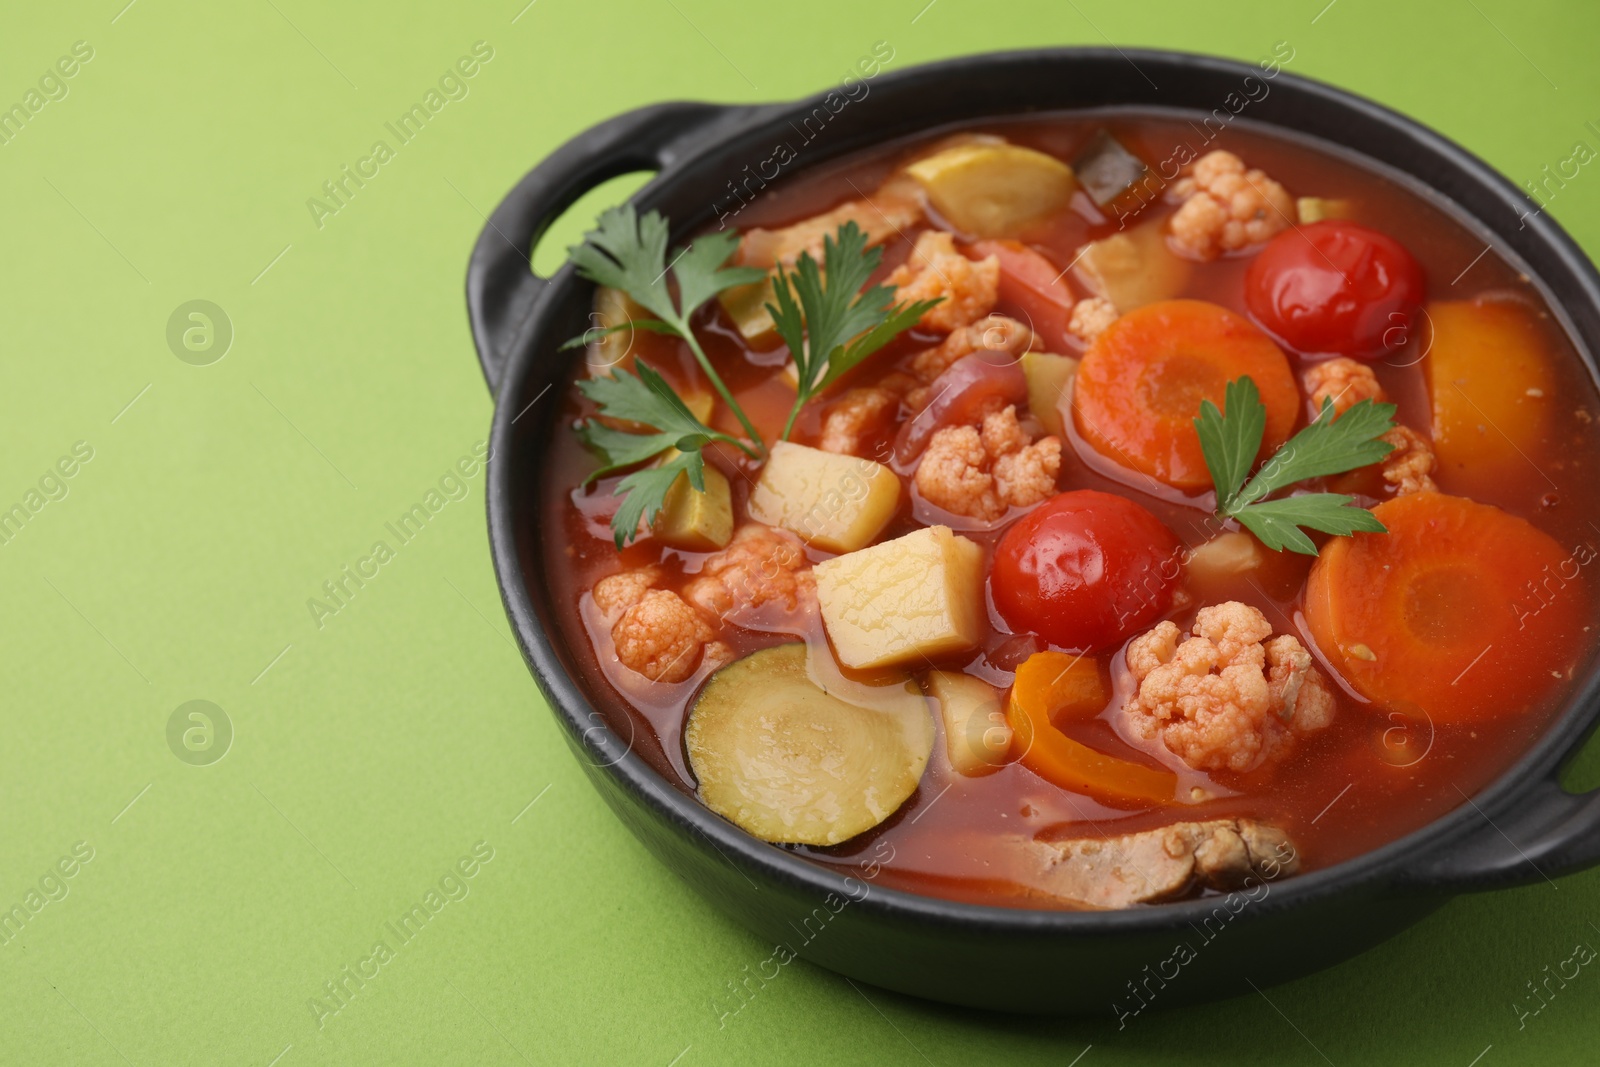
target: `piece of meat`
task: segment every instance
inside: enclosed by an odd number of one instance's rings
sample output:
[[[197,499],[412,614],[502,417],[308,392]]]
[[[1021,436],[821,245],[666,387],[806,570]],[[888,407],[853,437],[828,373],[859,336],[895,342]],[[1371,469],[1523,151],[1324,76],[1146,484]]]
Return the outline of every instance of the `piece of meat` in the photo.
[[[1363,400],[1384,401],[1385,394],[1370,365],[1345,357],[1339,357],[1313,364],[1303,372],[1302,381],[1314,415],[1321,411],[1324,400],[1331,400],[1335,414],[1339,415]]]
[[[919,236],[907,261],[886,277],[885,284],[896,287],[895,302],[902,303],[940,298],[941,302],[925,312],[918,323],[926,328],[948,333],[972,323],[990,312],[998,299],[999,259],[994,255],[980,261],[970,260],[955,249],[951,234],[928,229]]]
[[[777,230],[756,227],[747,231],[742,239],[737,259],[740,265],[770,268],[780,264],[791,266],[807,251],[820,263],[824,256],[824,237],[835,237],[840,226],[853,220],[866,235],[869,245],[880,244],[918,223],[923,217],[921,193],[913,180],[888,182],[868,198],[849,201],[829,211]]]
[[[824,418],[818,448],[823,451],[867,457],[875,443],[883,440],[892,434],[902,401],[896,392],[882,387],[852,388],[842,394],[829,408]]]
[[[1289,226],[1294,218],[1294,202],[1283,186],[1258,169],[1247,170],[1238,156],[1224,150],[1215,150],[1196,160],[1189,176],[1174,184],[1173,195],[1184,201],[1170,220],[1170,241],[1175,250],[1194,259],[1207,260],[1263,242]]]
[[[1314,666],[1309,654],[1294,635],[1281,635],[1268,643],[1272,628],[1260,610],[1235,600],[1199,609],[1190,636],[1180,642],[1178,626],[1167,620],[1130,642],[1124,658],[1138,688],[1121,709],[1134,733],[1148,740],[1161,740],[1169,750],[1196,769],[1244,772],[1287,754],[1297,737],[1324,728],[1331,722],[1335,704],[1330,684]]]
[[[922,382],[931,382],[961,358],[978,351],[1002,352],[1015,356],[1040,346],[1040,342],[1030,327],[1017,320],[998,314],[990,314],[966,326],[952,331],[941,344],[918,354],[912,361],[911,370]]]
[[[1000,518],[1011,506],[1024,507],[1036,504],[1054,493],[1061,462],[1061,441],[1050,435],[1031,442],[1018,422],[1014,405],[985,416],[981,427],[953,426],[937,430],[930,440],[915,473],[915,483],[924,500],[948,511],[987,522]]]
[[[815,609],[816,602],[815,579],[799,539],[789,531],[749,522],[738,529],[727,547],[706,558],[699,574],[684,587],[683,597],[713,619],[722,620],[738,610],[759,608],[773,602],[784,611],[797,614]]]
[[[1029,861],[1037,864],[1029,883],[1057,898],[1100,908],[1116,908],[1174,900],[1202,887],[1226,892],[1245,887],[1252,876],[1263,882],[1298,872],[1300,859],[1288,835],[1281,829],[1246,818],[1174,823],[1165,827],[1109,838],[1089,838],[1045,842],[1031,839],[1024,847]]]
[[[1072,334],[1087,343],[1091,343],[1119,317],[1116,308],[1108,298],[1096,296],[1079,300],[1073,308],[1068,328]]]
[[[1429,440],[1408,426],[1397,425],[1380,438],[1396,447],[1381,463],[1383,477],[1395,490],[1396,496],[1422,491],[1437,491],[1437,486],[1431,476],[1436,464],[1436,458]]]

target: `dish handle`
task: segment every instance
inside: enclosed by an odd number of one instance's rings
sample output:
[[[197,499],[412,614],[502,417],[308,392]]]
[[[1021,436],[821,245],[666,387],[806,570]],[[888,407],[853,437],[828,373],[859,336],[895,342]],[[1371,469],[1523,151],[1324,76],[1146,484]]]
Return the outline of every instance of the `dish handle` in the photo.
[[[1600,864],[1600,789],[1574,794],[1559,785],[1560,763],[1490,810],[1482,807],[1476,799],[1463,793],[1464,803],[1477,811],[1478,818],[1468,821],[1459,833],[1431,849],[1426,855],[1410,863],[1395,883],[1397,888],[1452,892],[1483,890],[1539,883]]]
[[[488,219],[473,249],[467,275],[467,303],[472,332],[482,368],[492,394],[497,393],[506,363],[521,343],[535,305],[551,281],[534,274],[530,260],[533,249],[555,218],[587,192],[606,180],[639,171],[663,171],[679,158],[724,133],[730,120],[740,120],[762,108],[674,101],[630,111],[600,123],[573,137],[522,178]]]

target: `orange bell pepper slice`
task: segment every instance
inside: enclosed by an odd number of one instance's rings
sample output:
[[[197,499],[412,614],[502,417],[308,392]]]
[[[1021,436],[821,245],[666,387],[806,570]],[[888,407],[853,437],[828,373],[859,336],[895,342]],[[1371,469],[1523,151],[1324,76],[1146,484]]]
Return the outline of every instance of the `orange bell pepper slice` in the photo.
[[[1019,667],[1007,707],[1007,720],[1013,731],[1012,753],[1032,772],[1061,788],[1110,801],[1168,804],[1176,801],[1177,777],[1173,773],[1107,755],[1066,736],[1055,726],[1055,720],[1091,718],[1104,708],[1108,695],[1095,660],[1050,650],[1033,654]]]

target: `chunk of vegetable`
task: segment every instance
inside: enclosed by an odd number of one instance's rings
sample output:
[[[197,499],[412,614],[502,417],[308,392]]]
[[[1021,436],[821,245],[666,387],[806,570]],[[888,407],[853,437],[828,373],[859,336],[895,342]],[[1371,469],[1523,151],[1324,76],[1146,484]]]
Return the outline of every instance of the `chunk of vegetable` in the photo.
[[[976,352],[957,360],[928,386],[933,398],[924,409],[901,426],[894,443],[894,457],[897,463],[908,464],[918,456],[936,431],[947,426],[978,422],[985,412],[1001,406],[1023,402],[1028,396],[1027,380],[1015,357],[1003,351]]]
[[[1073,490],[1053,497],[1010,527],[997,545],[990,580],[992,603],[1016,632],[1036,633],[1052,644],[1071,649],[1113,648],[1167,612],[1182,576],[1181,543],[1161,521],[1132,499],[1094,490]]]
[[[1054,652],[1041,652],[1029,657],[1020,668],[1008,703],[1007,717],[1014,731],[1012,753],[1031,771],[1058,787],[1113,803],[1167,804],[1175,801],[1177,778],[1172,772],[1109,756],[1064,735],[1054,723],[1098,716],[1110,698],[1096,660]]]
[[[948,527],[934,526],[818,564],[815,569],[821,615],[840,662],[851,668],[870,668],[912,663],[974,647],[983,636],[985,625],[982,589],[983,552],[977,544],[952,532]]]
[[[1022,369],[1026,379],[1029,410],[1047,434],[1059,437],[1064,434],[1064,412],[1069,410],[1069,390],[1078,366],[1078,359],[1054,354],[1029,351],[1021,356]]]
[[[1287,440],[1300,412],[1300,391],[1283,352],[1262,331],[1241,316],[1214,304],[1193,300],[1175,300],[1153,304],[1122,316],[1099,336],[1081,362],[1074,385],[1072,403],[1077,429],[1087,443],[1110,459],[1185,491],[1200,491],[1212,486],[1195,423],[1203,399],[1222,407],[1227,382],[1246,376],[1254,381],[1266,411],[1266,428],[1258,458],[1270,456]]]
[[[938,704],[943,722],[947,752],[952,766],[962,775],[975,776],[990,773],[1007,760],[1013,733],[1003,711],[999,693],[980,679],[959,672],[934,670],[928,673],[925,680],[927,692]]]
[[[633,321],[656,318],[653,314],[639,305],[621,290],[605,286],[596,289],[591,319],[594,327],[601,330],[611,329]],[[586,372],[592,377],[607,375],[624,363],[633,352],[638,331],[628,328],[608,333],[588,345],[586,355]]]
[[[1013,236],[1049,216],[1066,208],[1077,185],[1071,168],[1055,158],[1037,151],[1008,143],[974,143],[949,148],[910,164],[906,171],[925,188],[930,203],[955,228],[971,236],[983,238]]]
[[[1550,350],[1530,310],[1510,300],[1482,299],[1427,304],[1424,319],[1432,325],[1426,360],[1433,412],[1433,443],[1441,474],[1447,482],[1468,489],[1534,475],[1527,455],[1536,452],[1548,428],[1551,405],[1555,402]]]
[[[898,476],[890,469],[869,459],[827,452],[786,441],[776,443],[747,504],[750,517],[757,522],[790,530],[815,547],[834,552],[851,552],[869,545],[894,515],[902,490]]]
[[[927,702],[910,679],[902,676],[879,686],[855,685],[836,693],[813,681],[806,644],[793,643],[760,650],[721,669],[709,680],[690,714],[685,734],[686,747],[701,799],[709,808],[753,835],[769,842],[827,846],[844,842],[886,820],[914,793],[932,749],[934,730]]]
[[[1217,584],[1254,571],[1262,564],[1265,554],[1259,543],[1247,533],[1236,531],[1226,531],[1194,549],[1189,555],[1186,571],[1191,581],[1202,586]]]
[[[965,249],[970,259],[983,260],[992,256],[998,259],[1000,270],[998,296],[1002,305],[1007,305],[1050,347],[1060,350],[1070,345],[1072,336],[1070,324],[1076,301],[1064,278],[1065,272],[1040,253],[1015,240],[980,240]]]
[[[693,551],[711,551],[727,546],[732,536],[734,523],[730,484],[722,472],[708,464],[703,469],[704,491],[696,491],[689,482],[687,474],[680,474],[666,493],[661,510],[652,525],[652,536],[671,547]]]
[[[777,340],[775,324],[765,305],[775,300],[773,279],[770,274],[766,280],[754,284],[727,289],[718,294],[718,300],[745,341],[759,348],[765,348]]]
[[[1143,160],[1129,151],[1106,130],[1101,130],[1092,137],[1074,161],[1073,167],[1080,183],[1093,202],[1100,208],[1111,206],[1120,213],[1135,209],[1142,199],[1135,188],[1146,179],[1149,169]]]
[[[1077,258],[1073,273],[1095,294],[1110,300],[1118,312],[1124,314],[1139,307],[1178,296],[1186,285],[1191,268],[1190,263],[1176,255],[1169,249],[1161,220],[1152,220],[1087,244]]]
[[[1354,206],[1349,200],[1312,197],[1300,197],[1296,202],[1298,221],[1300,225],[1308,225],[1312,223],[1329,219],[1348,219],[1354,216]]]
[[[1571,665],[1580,653],[1589,595],[1581,568],[1595,557],[1595,549],[1581,544],[1570,553],[1525,520],[1472,500],[1425,491],[1399,496],[1372,509],[1389,532],[1336,538],[1325,545],[1307,580],[1304,611],[1308,628],[1318,647],[1345,680],[1382,708],[1420,707],[1436,724],[1519,714],[1534,705],[1559,677],[1551,669]]]

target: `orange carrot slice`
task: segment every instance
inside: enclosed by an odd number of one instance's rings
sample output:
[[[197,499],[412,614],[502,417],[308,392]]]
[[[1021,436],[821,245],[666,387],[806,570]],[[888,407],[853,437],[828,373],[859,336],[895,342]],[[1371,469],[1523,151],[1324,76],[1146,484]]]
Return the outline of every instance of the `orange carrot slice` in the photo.
[[[1226,382],[1246,375],[1253,379],[1267,410],[1267,423],[1260,458],[1270,455],[1289,437],[1298,416],[1301,398],[1286,357],[1270,338],[1244,318],[1217,305],[1197,300],[1172,300],[1151,304],[1122,316],[1097,339],[1081,362],[1074,387],[1073,406],[1077,431],[1096,450],[1122,464],[1178,488],[1193,492],[1210,488],[1211,481],[1194,424],[1202,399],[1222,405]]]
[[[1431,491],[1399,496],[1372,509],[1389,531],[1333,539],[1324,547],[1307,580],[1304,613],[1314,641],[1342,676],[1361,693],[1384,708],[1415,705],[1437,722],[1466,721],[1522,713],[1544,696],[1579,655],[1582,624],[1591,607],[1583,566],[1595,558],[1595,548],[1583,544],[1570,552],[1526,521],[1491,506]]]
[[[1163,804],[1174,802],[1177,783],[1175,774],[1104,754],[1063,734],[1053,722],[1091,717],[1102,711],[1108,698],[1098,665],[1093,659],[1051,651],[1033,654],[1019,667],[1007,709],[1007,720],[1013,731],[1012,751],[1029,770],[1061,788],[1111,801]]]

